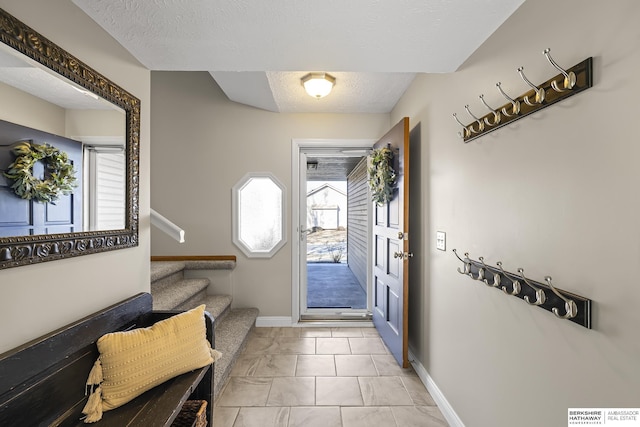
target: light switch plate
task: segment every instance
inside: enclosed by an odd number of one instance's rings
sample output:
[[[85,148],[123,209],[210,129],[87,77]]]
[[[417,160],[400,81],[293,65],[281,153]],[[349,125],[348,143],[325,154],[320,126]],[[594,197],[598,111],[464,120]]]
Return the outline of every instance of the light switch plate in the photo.
[[[446,233],[441,231],[437,231],[436,234],[436,249],[444,251],[446,251]]]

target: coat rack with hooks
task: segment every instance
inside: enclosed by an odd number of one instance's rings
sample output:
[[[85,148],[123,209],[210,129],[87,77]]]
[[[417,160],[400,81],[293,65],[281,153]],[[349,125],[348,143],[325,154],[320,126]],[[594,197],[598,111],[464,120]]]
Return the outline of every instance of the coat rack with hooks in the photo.
[[[464,265],[462,270],[458,268],[458,273],[463,274],[490,287],[499,289],[507,295],[518,297],[530,305],[539,307],[551,312],[558,318],[568,320],[591,330],[591,300],[555,287],[550,276],[545,277],[545,284],[532,280],[525,276],[523,268],[519,268],[517,274],[506,271],[502,268],[502,263],[498,261],[495,266],[487,265],[483,257],[479,257],[477,261],[469,258],[469,253],[464,253],[464,259],[459,256],[457,250],[453,249],[454,254]]]
[[[593,83],[592,68],[592,57],[588,58],[566,70],[559,66],[550,55],[550,49],[546,48],[543,52],[549,63],[560,73],[541,84],[536,86],[524,75],[524,67],[520,67],[516,70],[524,82],[531,87],[529,91],[514,99],[509,96],[502,87],[500,82],[496,83],[497,90],[509,102],[495,109],[484,100],[484,94],[478,95],[484,109],[491,111],[479,117],[472,112],[469,105],[463,106],[473,121],[466,125],[453,112],[453,117],[462,128],[458,134],[465,143],[484,135],[578,93],[592,87]]]

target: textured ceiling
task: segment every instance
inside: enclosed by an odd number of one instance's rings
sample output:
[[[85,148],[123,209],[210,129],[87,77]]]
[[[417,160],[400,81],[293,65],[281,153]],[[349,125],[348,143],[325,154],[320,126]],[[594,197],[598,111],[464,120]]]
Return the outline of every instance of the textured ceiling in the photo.
[[[332,73],[338,83],[330,95],[322,99],[311,98],[303,89],[300,79],[304,72],[266,72],[267,78],[271,86],[280,89],[273,92],[274,100],[280,112],[304,112],[312,109],[316,112],[348,113],[357,110],[363,113],[382,113],[389,112],[403,93],[414,78],[414,73],[374,73],[336,72]]]
[[[151,70],[209,71],[231,100],[274,111],[293,112],[388,112],[409,85],[415,73],[453,72],[511,15],[524,0],[334,0],[316,1],[274,0],[112,0],[108,1],[72,0],[127,49],[144,65]],[[334,92],[322,100],[306,99],[299,79],[309,71],[326,71],[337,77]]]

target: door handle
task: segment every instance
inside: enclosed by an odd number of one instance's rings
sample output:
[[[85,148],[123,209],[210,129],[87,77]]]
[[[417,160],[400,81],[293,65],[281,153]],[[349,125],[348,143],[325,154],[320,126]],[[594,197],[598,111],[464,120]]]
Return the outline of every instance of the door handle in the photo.
[[[300,240],[303,241],[307,235],[308,235],[311,230],[310,229],[302,228],[301,226],[300,231]]]
[[[394,258],[398,258],[407,259],[413,257],[413,253],[411,252],[394,252]]]

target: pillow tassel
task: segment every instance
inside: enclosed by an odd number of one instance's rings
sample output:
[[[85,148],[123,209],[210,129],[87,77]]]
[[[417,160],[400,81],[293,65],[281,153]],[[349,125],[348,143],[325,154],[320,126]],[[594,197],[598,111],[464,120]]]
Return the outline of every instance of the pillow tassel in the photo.
[[[103,412],[102,403],[102,389],[99,385],[95,390],[92,391],[82,412],[87,417],[84,417],[84,423],[93,423],[98,421],[102,419]]]
[[[86,383],[85,396],[90,389],[88,400],[83,409],[82,413],[87,416],[83,418],[85,423],[93,423],[101,420],[103,414],[102,399],[102,389],[101,384],[103,380],[103,372],[99,357],[94,364],[90,372]]]
[[[217,350],[213,349],[211,349],[211,355],[213,359],[213,363],[214,363],[219,360],[222,356],[222,353]]]
[[[98,358],[94,364],[89,374],[86,384],[88,386],[101,384],[103,381],[103,373],[100,359]]]

